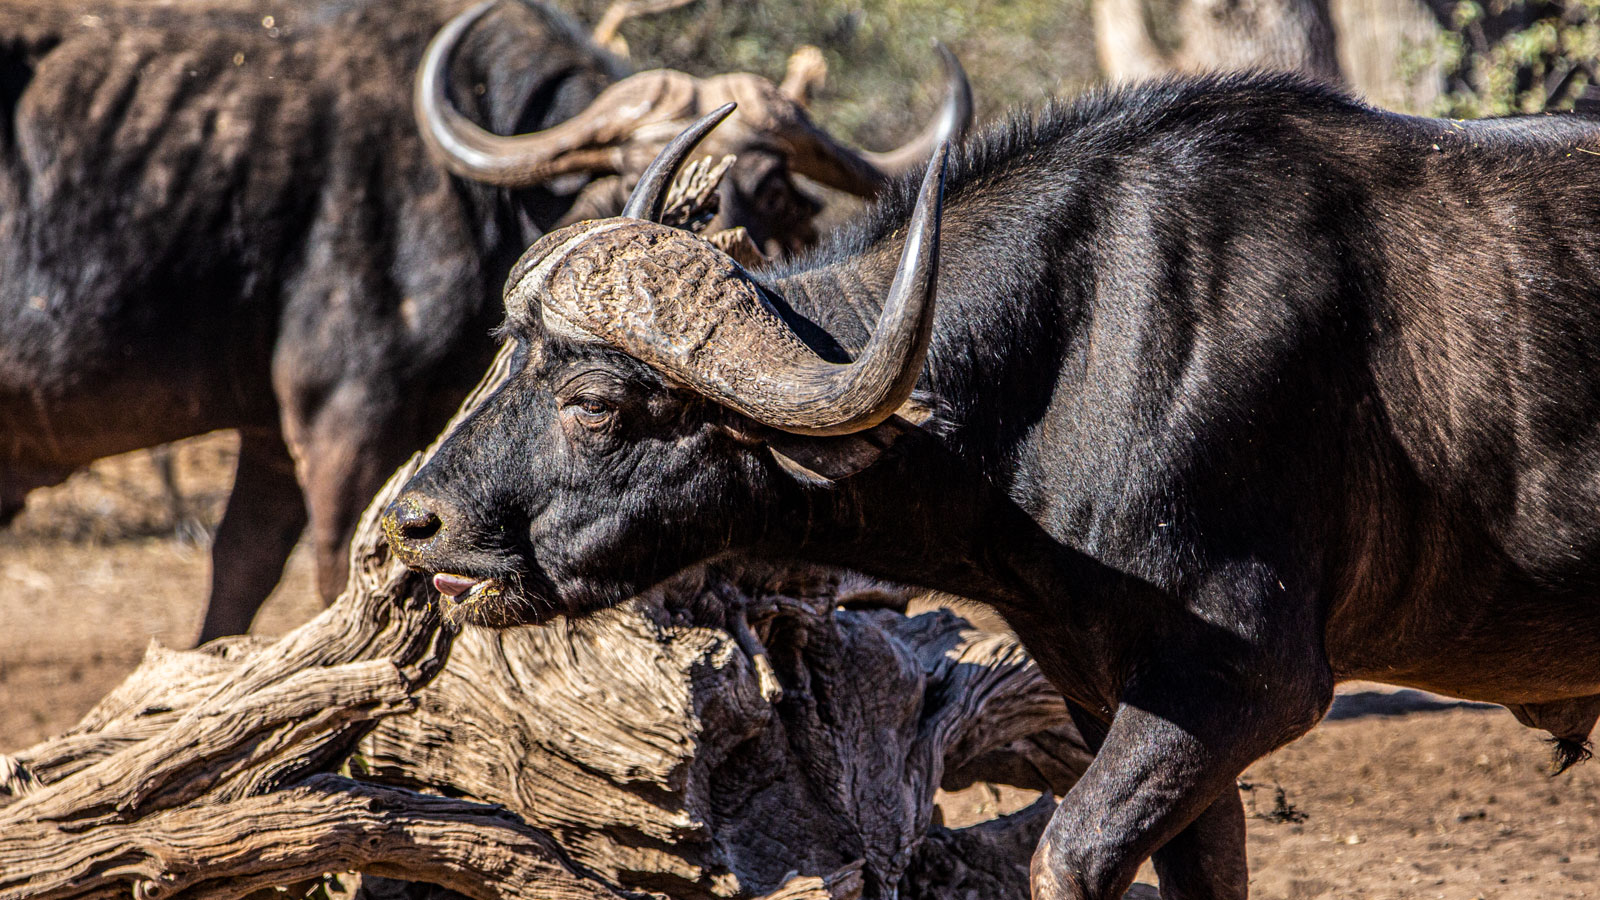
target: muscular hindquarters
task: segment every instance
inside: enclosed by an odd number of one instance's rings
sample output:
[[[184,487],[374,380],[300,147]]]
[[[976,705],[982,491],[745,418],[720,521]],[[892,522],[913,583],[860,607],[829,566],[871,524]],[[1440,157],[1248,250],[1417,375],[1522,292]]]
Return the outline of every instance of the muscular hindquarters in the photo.
[[[1517,704],[1583,696],[1600,691],[1600,239],[1600,158],[1574,149],[1600,150],[1600,124],[1581,137],[1575,121],[1554,136],[1474,152],[1474,124],[1421,161],[1394,161],[1389,190],[1373,194],[1382,245],[1368,325],[1374,396],[1370,415],[1375,463],[1366,473],[1376,494],[1357,526],[1366,532],[1360,566],[1330,626],[1330,648],[1342,673],[1405,683],[1478,699]]]

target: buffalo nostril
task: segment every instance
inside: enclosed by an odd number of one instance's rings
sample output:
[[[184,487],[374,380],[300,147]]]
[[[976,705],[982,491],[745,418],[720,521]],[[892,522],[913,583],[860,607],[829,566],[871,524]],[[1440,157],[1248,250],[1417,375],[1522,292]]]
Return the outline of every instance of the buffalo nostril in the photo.
[[[410,500],[401,500],[391,507],[386,517],[389,533],[408,543],[416,543],[428,541],[437,534],[443,525],[440,518],[431,511]]]

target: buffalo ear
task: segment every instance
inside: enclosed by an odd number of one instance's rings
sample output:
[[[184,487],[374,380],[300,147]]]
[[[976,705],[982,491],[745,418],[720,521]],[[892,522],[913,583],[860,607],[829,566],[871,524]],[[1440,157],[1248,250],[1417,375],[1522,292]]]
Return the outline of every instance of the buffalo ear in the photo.
[[[836,437],[816,437],[790,436],[769,441],[768,450],[780,466],[799,481],[818,486],[826,486],[864,470],[879,459],[897,437],[891,420],[864,432]]]
[[[809,437],[776,432],[765,439],[769,451],[781,467],[797,480],[819,486],[826,486],[860,472],[874,463],[904,435],[916,429],[931,416],[931,409],[916,399],[907,401],[896,414],[873,428],[853,434],[829,437]]]
[[[825,487],[859,472],[873,464],[904,435],[915,430],[932,416],[932,408],[914,396],[899,408],[896,414],[873,428],[853,434],[825,437],[796,435],[761,425],[736,415],[724,423],[725,430],[740,443],[750,447],[765,447],[782,469],[798,480],[808,484]]]

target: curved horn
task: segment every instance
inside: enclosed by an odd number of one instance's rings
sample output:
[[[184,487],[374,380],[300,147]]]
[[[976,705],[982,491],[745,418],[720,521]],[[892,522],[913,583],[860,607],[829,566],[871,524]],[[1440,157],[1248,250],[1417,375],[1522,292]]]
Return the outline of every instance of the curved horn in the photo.
[[[813,125],[803,142],[811,145],[808,152],[797,152],[791,164],[795,171],[831,187],[864,197],[875,196],[887,180],[923,165],[941,143],[959,144],[973,120],[972,91],[964,69],[955,54],[941,42],[934,42],[945,72],[945,96],[938,115],[915,137],[899,148],[881,153],[858,151],[843,144]]]
[[[705,239],[659,224],[624,217],[581,223],[540,238],[515,266],[504,298],[509,316],[536,310],[549,333],[611,344],[706,397],[775,429],[805,435],[842,435],[869,429],[890,417],[908,400],[922,369],[931,339],[936,290],[941,209],[948,145],[940,145],[928,167],[908,227],[898,267],[875,330],[854,363],[840,364],[822,359],[793,329],[774,305],[774,296]],[[670,172],[673,153],[657,159]]]
[[[413,89],[413,112],[425,144],[450,172],[464,178],[510,188],[527,187],[561,175],[579,172],[614,173],[620,170],[622,158],[610,138],[629,132],[644,120],[670,116],[674,91],[683,92],[662,78],[650,79],[646,73],[618,83],[581,114],[542,131],[514,136],[497,135],[479,126],[454,108],[449,99],[448,69],[463,35],[499,1],[485,0],[452,18],[430,41],[418,69]]]
[[[871,428],[893,415],[909,398],[920,375],[931,340],[936,291],[942,198],[949,145],[941,142],[934,151],[923,179],[897,271],[871,339],[855,361],[845,366],[824,363],[807,373],[821,376],[798,385],[793,399],[781,398],[782,406],[765,405],[752,417],[774,427],[795,433],[823,435],[847,434]]]
[[[694,378],[703,393],[761,423],[791,433],[820,436],[849,434],[869,429],[889,418],[908,400],[921,373],[931,339],[936,293],[941,209],[948,145],[939,145],[924,176],[898,267],[874,332],[859,356],[848,365],[822,361],[795,337],[775,311],[763,303],[759,310],[750,310],[751,317],[771,317],[788,339],[782,342],[752,341],[757,351],[725,368],[759,369],[754,372],[723,371],[710,378]]]
[[[656,222],[660,220],[668,191],[677,172],[686,158],[703,139],[735,110],[736,103],[726,103],[702,117],[677,135],[651,162],[636,185],[620,215],[624,217]]]
[[[960,144],[974,117],[974,107],[971,86],[964,68],[952,50],[941,41],[935,41],[935,49],[940,58],[945,78],[945,95],[937,117],[925,127],[923,131],[899,148],[880,153],[865,150],[862,155],[881,171],[890,176],[913,170],[927,160],[941,143]]]

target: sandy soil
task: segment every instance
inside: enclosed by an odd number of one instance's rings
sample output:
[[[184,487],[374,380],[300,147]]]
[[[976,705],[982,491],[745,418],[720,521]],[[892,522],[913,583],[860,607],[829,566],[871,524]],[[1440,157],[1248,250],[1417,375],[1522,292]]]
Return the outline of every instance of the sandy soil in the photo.
[[[1347,686],[1334,714],[1312,733],[1252,767],[1242,779],[1249,808],[1253,897],[1269,900],[1442,898],[1446,900],[1583,900],[1600,897],[1600,762],[1551,778],[1539,734],[1521,727],[1502,709],[1444,703],[1420,695]],[[69,726],[135,666],[150,640],[186,647],[198,630],[210,568],[203,543],[225,500],[234,444],[230,435],[214,435],[177,445],[170,458],[185,505],[171,509],[149,453],[106,460],[57,488],[35,494],[22,518],[0,537],[0,706],[0,753],[26,746]],[[257,623],[257,633],[279,634],[316,613],[310,559],[301,549]],[[1015,808],[1032,799],[1021,791],[977,787],[950,803],[946,816],[953,824]]]
[[[190,647],[199,631],[210,578],[208,539],[225,503],[238,442],[232,433],[220,433],[172,445],[170,457],[182,505],[172,510],[153,455],[143,451],[101,461],[59,487],[33,492],[22,515],[0,537],[0,664],[0,752],[27,746],[73,725],[88,708],[135,667],[152,639],[173,647]],[[314,572],[308,548],[301,546],[291,559],[285,577],[256,619],[257,633],[282,634],[323,608],[314,590]]]

